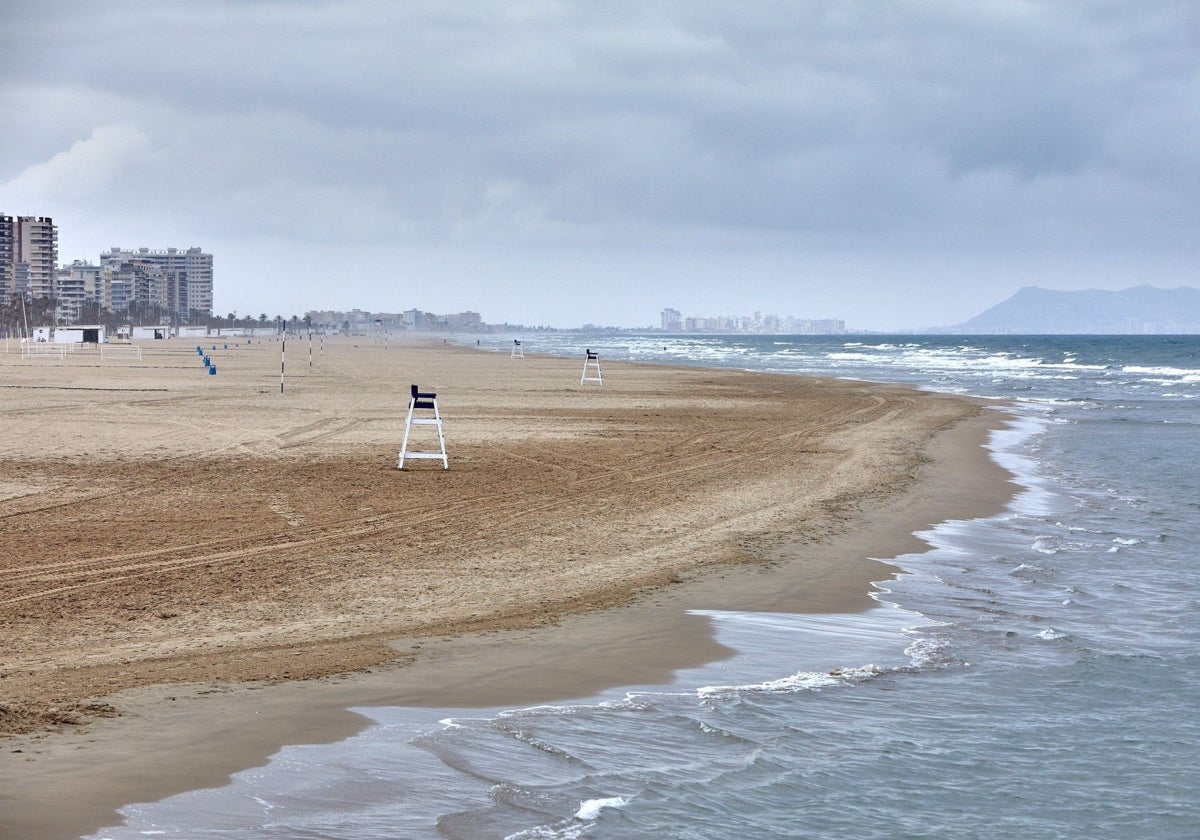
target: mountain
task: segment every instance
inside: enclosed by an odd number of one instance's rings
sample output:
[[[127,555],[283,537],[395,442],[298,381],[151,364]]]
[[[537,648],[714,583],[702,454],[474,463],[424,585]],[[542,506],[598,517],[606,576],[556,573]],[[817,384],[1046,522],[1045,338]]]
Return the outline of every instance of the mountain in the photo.
[[[1119,291],[1094,290],[1068,291],[1049,290],[1031,286],[1022,288],[1009,299],[958,325],[924,330],[928,333],[967,334],[1169,334],[1200,333],[1200,289],[1187,287],[1164,289],[1143,285]]]

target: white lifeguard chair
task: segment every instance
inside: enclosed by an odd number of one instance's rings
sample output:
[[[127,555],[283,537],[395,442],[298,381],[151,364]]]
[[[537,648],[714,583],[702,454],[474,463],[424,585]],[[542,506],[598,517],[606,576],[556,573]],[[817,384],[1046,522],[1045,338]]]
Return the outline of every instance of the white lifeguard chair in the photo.
[[[510,358],[516,358],[523,359],[524,357],[521,341],[514,339],[514,344],[510,354]]]
[[[403,470],[405,459],[440,459],[443,463],[443,467],[448,470],[448,461],[436,393],[421,393],[417,384],[412,384],[411,395],[402,445],[399,455],[397,468]],[[435,426],[440,451],[408,451],[410,435],[413,426]],[[420,416],[416,412],[426,412]],[[432,416],[426,413],[432,411]]]
[[[603,377],[600,362],[597,353],[589,348],[586,350],[584,367],[580,382],[581,385],[588,381],[596,381],[603,387]]]

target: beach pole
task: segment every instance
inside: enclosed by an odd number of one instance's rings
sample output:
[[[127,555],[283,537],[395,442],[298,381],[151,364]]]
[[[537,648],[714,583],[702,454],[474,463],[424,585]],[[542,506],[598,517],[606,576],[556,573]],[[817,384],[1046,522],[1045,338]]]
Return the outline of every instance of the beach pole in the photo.
[[[308,366],[311,372],[313,363],[312,340],[312,332],[310,326],[308,334]]]
[[[285,368],[286,346],[286,335],[281,340],[281,366],[280,389],[280,394],[284,394],[284,376]]]

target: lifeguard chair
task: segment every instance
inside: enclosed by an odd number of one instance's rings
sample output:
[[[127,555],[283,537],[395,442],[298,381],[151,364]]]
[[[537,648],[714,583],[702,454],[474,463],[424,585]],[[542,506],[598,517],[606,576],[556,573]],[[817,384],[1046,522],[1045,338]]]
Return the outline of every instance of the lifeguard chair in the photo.
[[[402,446],[399,455],[397,468],[403,470],[405,459],[440,459],[443,463],[443,467],[448,470],[448,461],[436,393],[421,393],[417,384],[412,384],[411,394]],[[410,435],[413,426],[435,426],[440,451],[408,451]]]
[[[518,358],[523,359],[524,357],[521,341],[514,339],[514,344],[509,358]]]
[[[581,377],[580,383],[581,385],[588,381],[596,381],[603,387],[603,377],[600,362],[597,353],[589,348],[586,350],[585,363]]]

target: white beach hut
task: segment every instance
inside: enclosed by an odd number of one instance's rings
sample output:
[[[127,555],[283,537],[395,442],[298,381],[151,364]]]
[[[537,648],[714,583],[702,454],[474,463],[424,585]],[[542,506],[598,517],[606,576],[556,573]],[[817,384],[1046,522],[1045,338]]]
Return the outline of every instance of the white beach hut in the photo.
[[[57,327],[54,332],[54,343],[67,344],[87,343],[92,344],[102,344],[107,340],[105,325],[76,325]]]

